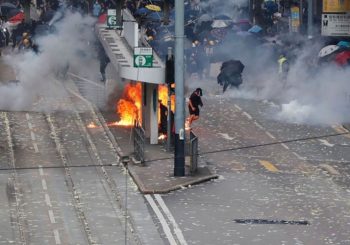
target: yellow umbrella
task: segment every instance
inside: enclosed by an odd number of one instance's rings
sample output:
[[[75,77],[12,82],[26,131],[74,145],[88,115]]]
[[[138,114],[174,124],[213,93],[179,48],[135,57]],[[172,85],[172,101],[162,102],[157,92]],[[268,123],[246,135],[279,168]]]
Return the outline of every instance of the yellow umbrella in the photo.
[[[161,11],[161,8],[159,6],[151,4],[147,5],[145,7],[150,10],[152,11],[159,12]]]

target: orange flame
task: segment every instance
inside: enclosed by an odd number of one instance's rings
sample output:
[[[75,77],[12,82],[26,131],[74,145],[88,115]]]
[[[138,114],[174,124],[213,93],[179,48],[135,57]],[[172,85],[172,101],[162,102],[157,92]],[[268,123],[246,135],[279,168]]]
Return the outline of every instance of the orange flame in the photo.
[[[117,113],[119,114],[120,118],[119,122],[110,123],[109,126],[129,126],[133,125],[135,120],[141,120],[141,83],[135,83],[137,84],[130,83],[129,84],[125,86],[123,93],[122,99],[119,100],[117,104]]]

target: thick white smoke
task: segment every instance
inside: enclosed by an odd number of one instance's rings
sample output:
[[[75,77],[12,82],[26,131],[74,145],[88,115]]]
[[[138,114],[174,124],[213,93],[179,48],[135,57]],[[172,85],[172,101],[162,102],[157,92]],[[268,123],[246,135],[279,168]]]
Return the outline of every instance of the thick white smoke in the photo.
[[[261,75],[252,72],[249,74],[249,67],[245,75],[245,82],[239,91],[232,91],[230,96],[262,100],[270,100],[280,105],[279,113],[275,117],[279,119],[294,123],[329,124],[343,123],[350,121],[350,116],[349,112],[350,106],[350,86],[349,82],[350,68],[341,68],[332,63],[329,63],[320,67],[315,66],[314,62],[317,62],[317,54],[322,46],[313,42],[302,47],[296,53],[296,61],[292,64],[287,78],[287,82],[283,83],[277,76],[277,60],[262,60],[256,57],[256,59],[246,60],[246,65],[252,68],[257,67],[262,63],[267,66],[276,67],[273,69],[259,70]]]
[[[297,35],[292,35],[293,40],[289,40],[290,47],[282,45],[282,49],[289,55],[292,62],[288,76],[285,84],[278,78],[278,58],[281,53],[281,49],[276,49],[276,44],[272,42],[262,44],[258,39],[248,33],[245,37],[232,34],[231,33],[218,51],[222,60],[235,59],[241,60],[245,66],[243,74],[243,83],[239,90],[227,90],[223,96],[229,96],[240,98],[254,99],[264,101],[270,101],[277,105],[279,109],[278,113],[272,116],[277,119],[294,123],[330,124],[350,122],[350,85],[349,81],[350,73],[350,68],[339,68],[335,64],[329,63],[321,67],[317,67],[318,52],[325,45],[322,43],[318,43],[313,40],[305,40]],[[242,18],[239,13],[231,10],[249,6],[249,0],[235,0],[229,1],[209,0],[200,2],[201,9],[213,16],[225,14],[236,20]],[[212,91],[214,86],[219,87],[214,80],[212,83],[207,85],[207,89]],[[295,41],[301,41],[302,45],[296,48]],[[205,87],[202,82],[200,86]],[[290,39],[290,36],[285,38]]]
[[[55,100],[60,99],[65,102],[64,96],[66,95],[56,77],[66,69],[73,70],[87,69],[90,60],[94,58],[92,45],[95,39],[93,28],[95,20],[90,17],[84,17],[80,14],[71,12],[66,9],[64,18],[53,24],[56,30],[51,34],[37,38],[35,41],[38,44],[40,52],[37,54],[31,51],[21,52],[13,52],[4,57],[5,62],[11,66],[14,70],[16,75],[16,79],[20,81],[17,86],[0,86],[0,109],[11,110],[49,110],[54,109],[49,105],[55,103]],[[99,68],[95,67],[93,70],[97,73]]]

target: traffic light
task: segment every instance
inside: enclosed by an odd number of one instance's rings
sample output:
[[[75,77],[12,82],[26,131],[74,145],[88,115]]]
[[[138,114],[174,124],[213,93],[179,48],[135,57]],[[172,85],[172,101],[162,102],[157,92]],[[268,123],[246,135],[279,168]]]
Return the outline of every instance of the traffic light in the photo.
[[[172,55],[167,55],[166,58],[166,68],[165,81],[167,84],[171,84],[175,83],[175,67],[174,56]]]

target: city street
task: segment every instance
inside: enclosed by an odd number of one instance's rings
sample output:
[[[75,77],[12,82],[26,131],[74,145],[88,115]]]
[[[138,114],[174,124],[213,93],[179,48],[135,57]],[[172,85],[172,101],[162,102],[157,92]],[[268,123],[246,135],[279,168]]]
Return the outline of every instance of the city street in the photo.
[[[43,245],[120,245],[350,245],[350,91],[349,87],[350,43],[350,1],[283,0],[277,1],[249,0],[194,0],[56,1],[20,1],[14,5],[4,0],[1,4],[0,109],[0,244]]]
[[[326,136],[346,132],[338,127],[322,127],[283,123],[273,119],[274,104],[268,102],[236,99],[211,94],[204,97],[204,106],[201,112],[201,117],[194,127],[194,131],[200,138],[200,157],[221,176],[218,180],[196,186],[162,196],[181,229],[188,244],[334,244],[348,244],[350,232],[347,228],[350,222],[349,208],[350,202],[350,191],[349,187],[350,169],[349,165],[350,155],[349,151],[350,139],[348,134],[330,137]]]

